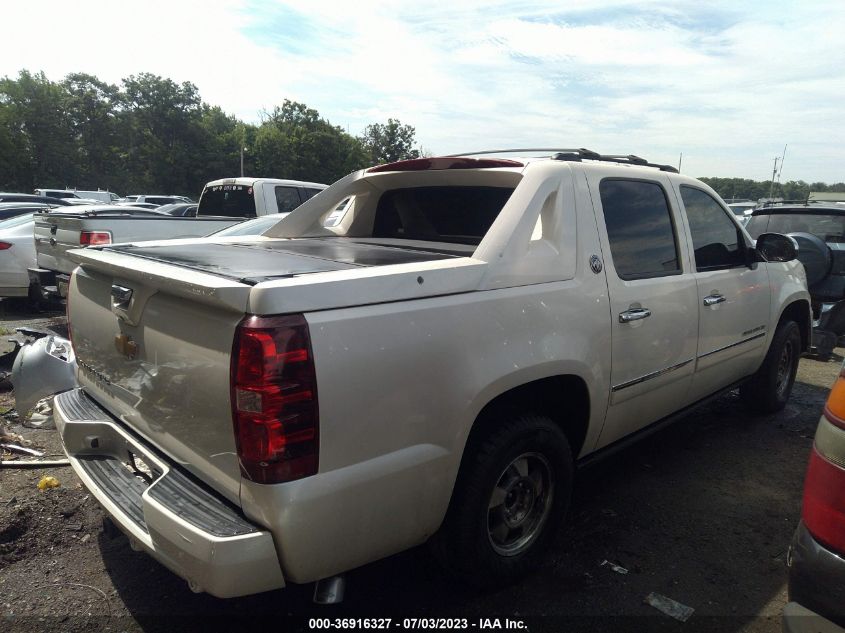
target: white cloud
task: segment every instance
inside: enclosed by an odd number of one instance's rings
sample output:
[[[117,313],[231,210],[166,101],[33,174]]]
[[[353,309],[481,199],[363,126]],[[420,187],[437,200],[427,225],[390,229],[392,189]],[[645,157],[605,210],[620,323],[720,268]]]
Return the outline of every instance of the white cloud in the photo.
[[[15,75],[19,69],[43,70],[54,80],[79,69],[113,82],[142,70],[197,84],[205,100],[248,120],[286,98],[302,101],[356,134],[365,124],[393,117],[416,126],[418,141],[431,151],[444,153],[500,146],[586,146],[610,153],[635,153],[657,161],[676,163],[678,154],[684,151],[684,171],[692,174],[767,178],[773,157],[790,143],[783,179],[845,181],[838,154],[845,141],[843,126],[845,8],[841,2],[763,3],[673,3],[624,0],[566,2],[536,0],[486,1],[433,0],[412,4],[367,0],[352,3],[305,0],[250,2],[154,1],[132,5],[94,0],[66,3],[38,0],[3,7],[6,24],[29,24],[33,15],[48,16],[31,29],[8,30],[0,44],[0,74]]]

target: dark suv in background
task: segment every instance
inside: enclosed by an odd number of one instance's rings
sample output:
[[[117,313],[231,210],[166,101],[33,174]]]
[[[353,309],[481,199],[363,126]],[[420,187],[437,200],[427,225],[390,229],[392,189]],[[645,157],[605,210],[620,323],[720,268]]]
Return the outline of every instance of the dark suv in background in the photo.
[[[798,244],[798,258],[804,265],[807,275],[807,281],[812,302],[813,316],[817,323],[813,333],[813,351],[822,358],[828,358],[839,338],[845,335],[845,205],[785,202],[755,209],[745,228],[752,238],[756,239],[763,233],[781,233],[791,236]]]

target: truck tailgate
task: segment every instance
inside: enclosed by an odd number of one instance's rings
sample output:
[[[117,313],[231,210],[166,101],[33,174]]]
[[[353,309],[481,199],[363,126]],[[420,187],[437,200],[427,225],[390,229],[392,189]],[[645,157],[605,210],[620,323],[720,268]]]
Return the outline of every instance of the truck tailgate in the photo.
[[[80,246],[80,224],[78,219],[45,215],[35,215],[34,236],[37,263],[38,267],[69,274],[77,265],[67,257],[67,251]]]
[[[225,279],[115,254],[108,258],[93,250],[71,279],[68,308],[69,326],[79,366],[79,382],[87,392],[121,422],[175,462],[202,479],[234,503],[239,503],[240,473],[232,425],[229,390],[230,359],[235,329],[244,315],[250,291],[249,286]],[[89,249],[75,252],[88,255]]]

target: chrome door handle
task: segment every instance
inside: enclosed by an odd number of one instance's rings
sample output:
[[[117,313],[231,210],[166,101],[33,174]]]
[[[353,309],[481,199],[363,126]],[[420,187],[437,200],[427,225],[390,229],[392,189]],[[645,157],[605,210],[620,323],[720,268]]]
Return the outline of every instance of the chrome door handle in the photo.
[[[719,294],[713,294],[705,297],[704,296],[703,303],[704,306],[712,306],[726,301],[726,299],[723,295]]]
[[[646,308],[632,308],[619,314],[619,323],[626,323],[643,319],[651,316],[651,311]]]

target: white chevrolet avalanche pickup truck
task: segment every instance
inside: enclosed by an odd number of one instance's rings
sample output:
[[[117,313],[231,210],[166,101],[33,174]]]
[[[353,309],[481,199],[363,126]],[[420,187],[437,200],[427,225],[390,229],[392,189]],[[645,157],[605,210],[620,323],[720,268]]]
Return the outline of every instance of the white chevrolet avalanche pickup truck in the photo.
[[[55,416],[69,459],[80,478],[138,550],[143,550],[188,581],[192,589],[227,598],[325,579],[430,540],[436,555],[459,577],[481,584],[509,581],[528,571],[542,555],[567,510],[575,466],[657,428],[708,397],[738,387],[749,408],[770,413],[784,406],[792,388],[799,356],[809,343],[811,318],[804,271],[789,237],[768,233],[752,242],[719,197],[705,184],[634,156],[619,158],[573,149],[541,159],[450,157],[406,161],[355,172],[315,196],[260,236],[94,247],[70,253],[78,265],[70,280],[68,317],[82,387],[55,397]],[[345,200],[343,218],[325,221]]]

